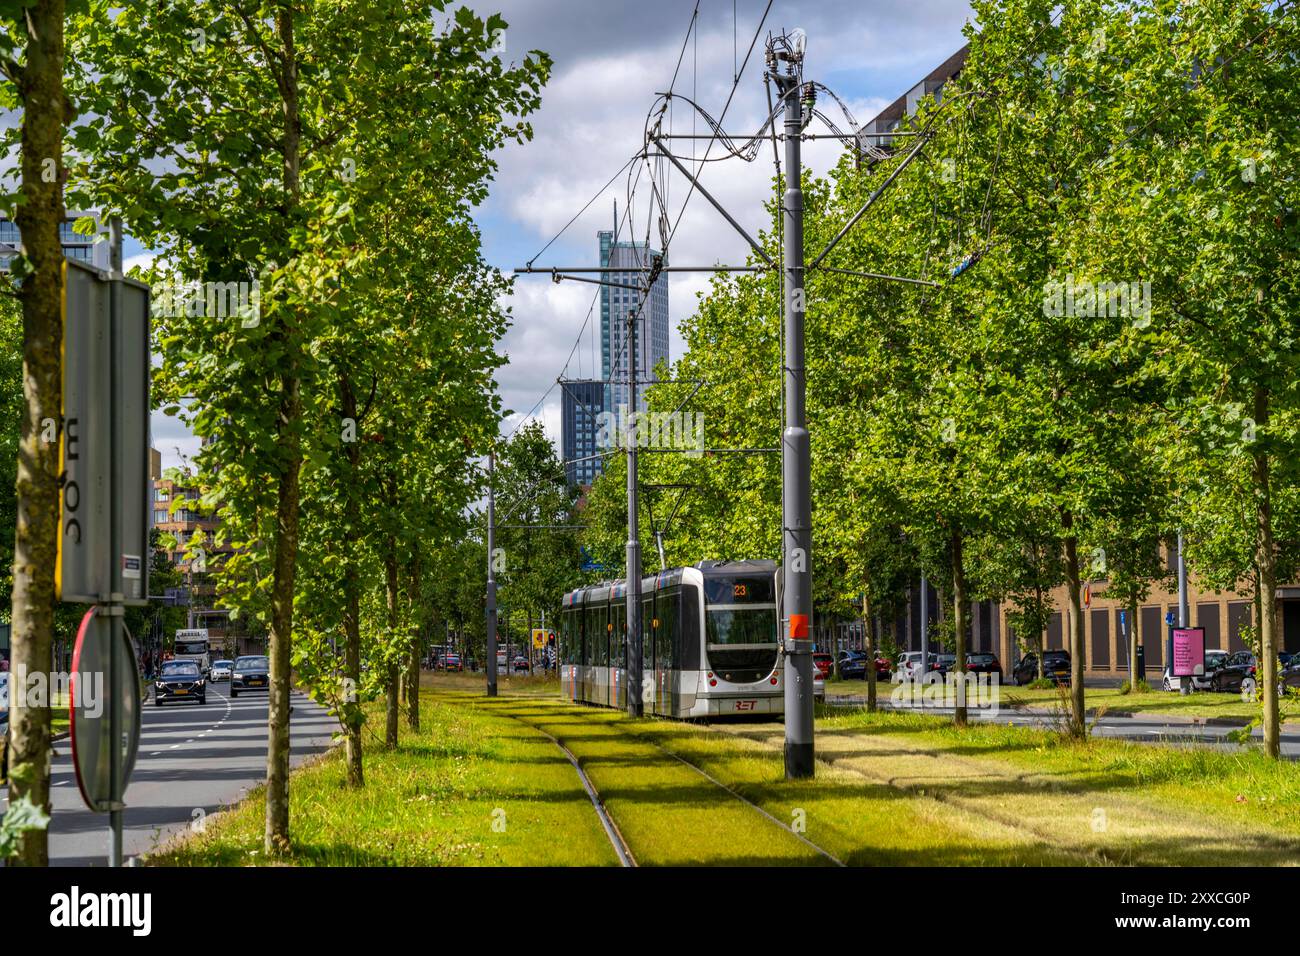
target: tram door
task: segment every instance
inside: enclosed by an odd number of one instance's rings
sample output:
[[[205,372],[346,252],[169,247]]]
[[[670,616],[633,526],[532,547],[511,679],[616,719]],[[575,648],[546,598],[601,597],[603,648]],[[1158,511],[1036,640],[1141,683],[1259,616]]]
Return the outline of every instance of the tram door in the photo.
[[[642,634],[642,662],[641,666],[642,686],[634,690],[641,695],[643,712],[654,713],[655,698],[653,691],[657,684],[654,666],[654,620],[653,588],[644,591],[641,616]],[[651,693],[646,693],[647,684],[652,684]]]
[[[673,646],[678,611],[679,593],[676,589],[666,592],[658,592],[656,596],[655,609],[657,624],[655,631],[655,643],[656,713],[666,716],[674,716],[672,688]]]
[[[583,611],[582,665],[580,675],[580,685],[581,699],[587,702],[594,702],[594,676],[597,639],[603,632],[603,624],[599,624],[597,618],[598,607],[586,606]]]
[[[612,707],[623,708],[623,693],[625,689],[626,639],[626,612],[625,597],[616,599],[611,598],[610,614],[610,636],[607,681],[608,694],[606,702]]]

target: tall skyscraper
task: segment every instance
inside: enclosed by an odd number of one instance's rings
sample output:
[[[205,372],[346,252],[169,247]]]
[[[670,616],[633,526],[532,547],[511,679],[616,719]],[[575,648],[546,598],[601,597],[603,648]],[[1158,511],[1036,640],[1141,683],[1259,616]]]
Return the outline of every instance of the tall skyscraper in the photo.
[[[645,276],[652,256],[658,254],[643,243],[615,241],[613,231],[599,231],[600,265],[610,270],[601,274],[605,282],[618,285],[601,285],[602,374],[607,384],[605,391],[605,409],[617,413],[621,405],[632,408],[627,382],[630,377],[630,360],[635,360],[638,382],[644,382],[652,377],[655,363],[668,358],[669,344],[668,278],[662,273],[652,286],[644,304],[639,290],[620,286],[637,286]],[[640,307],[640,312],[636,322],[636,357],[630,357],[626,342],[629,310]],[[638,385],[635,407],[640,411],[645,408],[645,388]]]
[[[589,487],[603,471],[604,458],[595,456],[603,449],[598,447],[599,417],[604,410],[605,383],[596,380],[569,381],[563,384],[561,434],[562,454],[567,478],[572,483]]]

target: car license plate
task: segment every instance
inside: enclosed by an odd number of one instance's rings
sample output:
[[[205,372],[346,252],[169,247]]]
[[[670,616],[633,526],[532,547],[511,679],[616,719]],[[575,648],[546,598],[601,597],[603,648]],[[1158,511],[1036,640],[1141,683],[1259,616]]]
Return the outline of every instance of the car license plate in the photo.
[[[177,695],[183,695],[189,693],[188,689],[178,688],[173,692]]]
[[[263,680],[259,678],[250,679],[248,683],[251,685],[261,685],[263,682]]]

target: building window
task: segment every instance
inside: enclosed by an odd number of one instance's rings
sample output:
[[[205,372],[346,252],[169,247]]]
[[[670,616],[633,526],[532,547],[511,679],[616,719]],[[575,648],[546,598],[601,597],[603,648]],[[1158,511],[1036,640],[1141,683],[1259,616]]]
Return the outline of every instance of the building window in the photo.
[[[158,509],[154,511],[154,524],[160,524],[168,521],[168,511],[165,509]]]

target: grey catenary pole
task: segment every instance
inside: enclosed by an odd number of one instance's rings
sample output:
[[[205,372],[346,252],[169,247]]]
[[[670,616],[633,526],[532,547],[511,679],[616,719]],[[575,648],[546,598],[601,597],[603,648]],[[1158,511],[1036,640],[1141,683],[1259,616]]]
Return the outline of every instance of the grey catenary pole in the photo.
[[[783,207],[784,250],[785,340],[784,396],[785,424],[782,439],[783,480],[782,485],[784,640],[785,662],[785,771],[787,779],[806,778],[814,775],[813,705],[811,624],[812,620],[810,448],[805,409],[803,197],[801,187],[802,96],[812,96],[812,87],[801,83],[802,49],[794,48],[777,55],[787,61],[787,72],[772,71],[783,100],[786,179]],[[769,68],[776,62],[769,47]]]
[[[495,565],[495,526],[494,475],[495,453],[490,451],[488,463],[487,550],[486,607],[486,661],[487,697],[497,697],[497,615]]]
[[[627,457],[628,536],[626,543],[626,663],[627,685],[625,689],[627,713],[638,718],[643,715],[642,690],[641,571],[637,478],[638,464],[636,419],[638,406],[637,391],[637,364],[636,321],[641,307],[629,310],[625,344],[629,360],[629,410],[625,423],[625,436]],[[652,269],[643,300],[648,301],[651,289],[657,277],[657,270]]]

